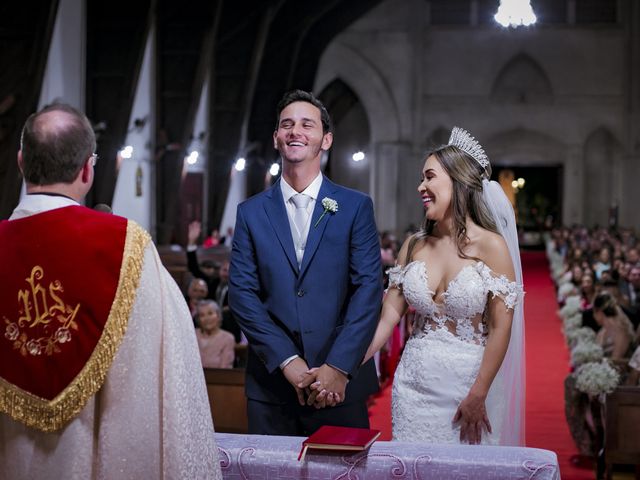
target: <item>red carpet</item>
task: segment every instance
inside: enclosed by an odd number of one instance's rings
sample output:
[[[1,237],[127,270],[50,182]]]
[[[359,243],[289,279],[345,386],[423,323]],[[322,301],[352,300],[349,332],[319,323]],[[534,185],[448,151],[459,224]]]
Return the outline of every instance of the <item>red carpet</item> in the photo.
[[[527,446],[548,449],[557,453],[560,465],[562,480],[593,480],[595,476],[592,470],[574,467],[569,459],[577,452],[569,433],[564,414],[564,399],[563,382],[569,370],[569,356],[560,327],[560,321],[556,315],[557,307],[553,285],[549,275],[548,263],[543,252],[523,252],[522,259],[526,294],[525,311],[527,363],[526,436]],[[382,431],[381,440],[391,440],[391,387],[389,386],[376,397],[370,409],[371,427]]]
[[[569,370],[569,355],[561,329],[561,322],[556,313],[558,308],[555,298],[555,292],[549,271],[547,258],[543,252],[525,252],[522,256],[525,290],[525,335],[527,359],[526,412],[526,446],[542,448],[554,451],[558,456],[563,480],[587,480],[596,478],[592,469],[577,468],[571,464],[570,457],[577,454],[567,426],[564,413],[564,391],[563,382]]]

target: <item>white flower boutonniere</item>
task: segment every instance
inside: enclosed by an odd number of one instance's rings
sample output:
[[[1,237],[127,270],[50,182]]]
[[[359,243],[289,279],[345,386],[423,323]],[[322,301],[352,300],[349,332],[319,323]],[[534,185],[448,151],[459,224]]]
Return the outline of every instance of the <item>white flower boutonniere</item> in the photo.
[[[320,222],[327,212],[334,213],[338,212],[338,202],[333,199],[326,197],[322,201],[322,205],[324,209],[322,214],[315,223],[314,228],[317,227]]]

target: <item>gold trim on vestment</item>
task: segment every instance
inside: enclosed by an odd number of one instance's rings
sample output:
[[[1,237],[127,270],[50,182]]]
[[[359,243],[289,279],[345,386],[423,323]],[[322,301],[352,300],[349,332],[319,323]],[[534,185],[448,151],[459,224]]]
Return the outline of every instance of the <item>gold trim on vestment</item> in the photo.
[[[106,376],[126,332],[131,311],[134,304],[143,266],[144,251],[151,239],[148,233],[134,222],[128,220],[125,243],[118,284],[114,300],[100,339],[84,367],[69,385],[52,400],[43,399],[19,388],[0,378],[0,412],[6,413],[15,420],[43,432],[53,432],[62,428],[82,410],[90,398],[95,395],[104,383]]]

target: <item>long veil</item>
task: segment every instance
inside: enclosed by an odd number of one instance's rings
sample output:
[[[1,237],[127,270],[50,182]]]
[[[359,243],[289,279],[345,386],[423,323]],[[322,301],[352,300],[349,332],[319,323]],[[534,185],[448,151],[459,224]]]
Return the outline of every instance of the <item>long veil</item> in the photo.
[[[523,301],[519,301],[515,306],[509,345],[505,358],[495,380],[501,381],[505,388],[507,414],[505,420],[500,441],[501,445],[523,446],[525,441],[524,403],[525,397],[525,361]],[[511,204],[500,185],[494,181],[490,181],[485,178],[483,182],[483,197],[489,209],[496,224],[498,231],[506,241],[512,261],[515,273],[516,281],[519,285],[523,284],[522,271],[515,215]]]

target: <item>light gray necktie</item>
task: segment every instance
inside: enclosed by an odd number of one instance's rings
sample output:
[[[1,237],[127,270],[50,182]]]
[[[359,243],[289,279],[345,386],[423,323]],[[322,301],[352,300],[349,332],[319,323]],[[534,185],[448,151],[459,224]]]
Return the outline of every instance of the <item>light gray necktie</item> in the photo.
[[[301,255],[298,254],[298,251],[303,252],[306,246],[305,229],[308,219],[307,206],[311,200],[310,196],[303,194],[297,194],[291,197],[291,200],[294,204],[296,208],[294,216],[294,222],[296,229],[297,238],[296,247],[296,253],[298,257],[298,263],[301,264]]]

